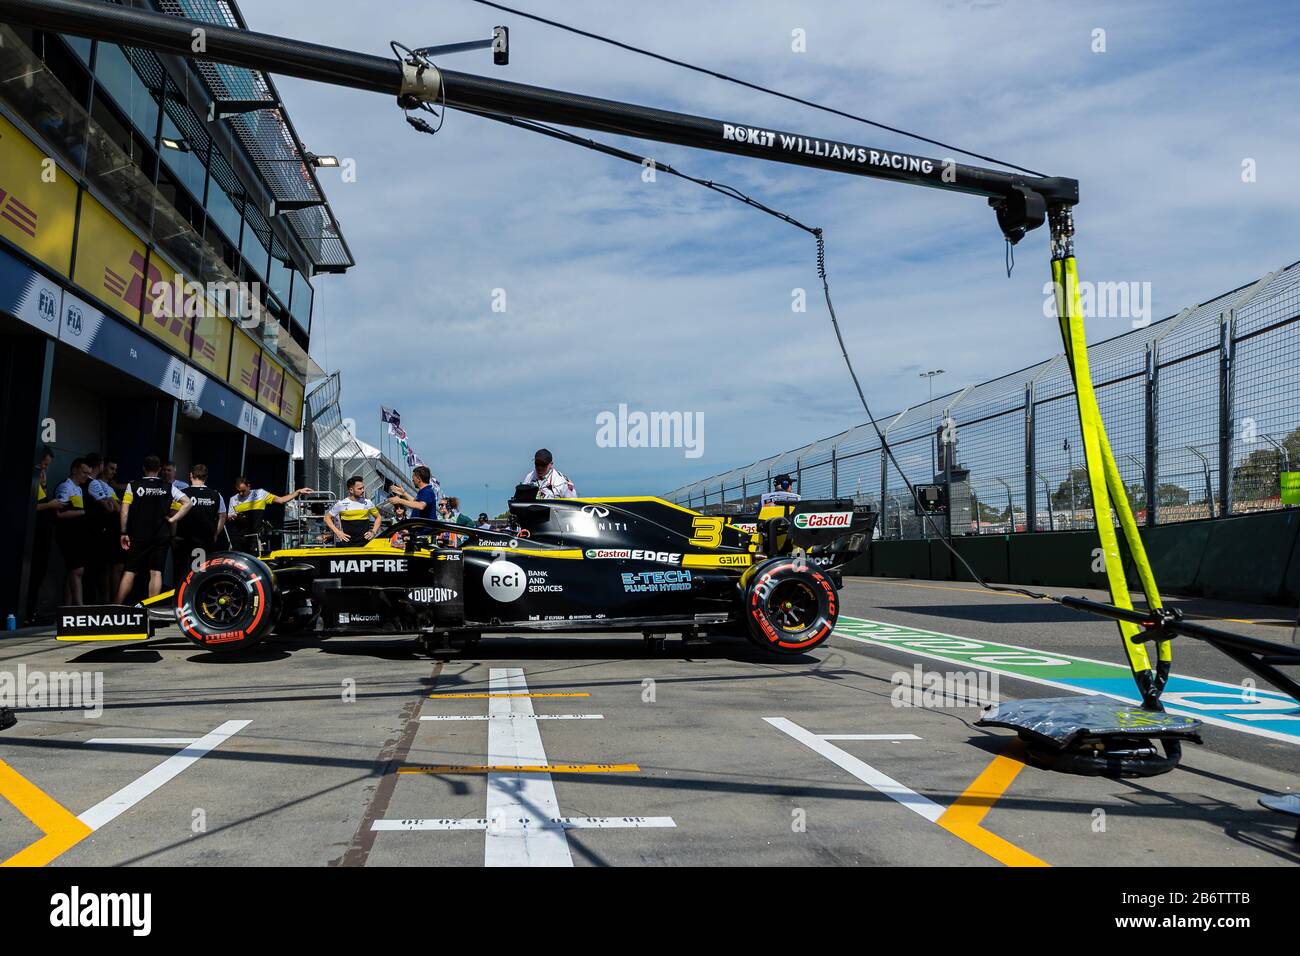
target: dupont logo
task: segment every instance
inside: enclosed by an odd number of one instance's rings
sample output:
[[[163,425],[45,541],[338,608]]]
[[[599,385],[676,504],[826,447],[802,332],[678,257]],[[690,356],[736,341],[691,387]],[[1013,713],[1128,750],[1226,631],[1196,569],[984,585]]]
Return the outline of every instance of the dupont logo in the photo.
[[[453,601],[459,597],[458,592],[452,588],[440,587],[425,587],[409,590],[408,597],[411,601],[419,603],[437,603]]]
[[[818,529],[851,528],[853,512],[833,512],[831,513],[820,513],[800,514],[796,515],[793,522],[795,527],[801,529]]]

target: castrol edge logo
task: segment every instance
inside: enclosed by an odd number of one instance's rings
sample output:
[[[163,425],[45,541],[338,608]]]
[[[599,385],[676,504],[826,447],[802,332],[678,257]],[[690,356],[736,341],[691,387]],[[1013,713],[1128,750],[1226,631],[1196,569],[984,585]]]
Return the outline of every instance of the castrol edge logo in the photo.
[[[796,515],[793,522],[795,527],[801,529],[833,529],[842,528],[846,529],[851,527],[853,516],[853,512],[831,512],[827,513],[809,513]]]

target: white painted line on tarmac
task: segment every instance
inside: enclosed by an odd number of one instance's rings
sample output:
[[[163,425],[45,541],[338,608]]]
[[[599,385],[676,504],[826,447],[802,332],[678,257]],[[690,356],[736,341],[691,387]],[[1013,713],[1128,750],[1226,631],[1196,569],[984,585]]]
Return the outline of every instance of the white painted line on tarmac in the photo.
[[[571,867],[573,862],[565,832],[572,829],[676,828],[672,817],[561,817],[550,771],[501,769],[487,772],[486,817],[462,818],[375,820],[370,827],[375,831],[481,831],[485,833],[485,866]],[[488,750],[485,767],[503,768],[550,767],[541,738],[538,721],[604,719],[600,714],[535,715],[522,668],[492,668],[489,679],[489,693],[482,695],[488,699],[488,715],[422,715],[421,721],[487,720],[488,724]]]
[[[913,734],[823,734],[818,736],[821,740],[832,741],[888,741],[911,740],[921,740],[922,738]]]
[[[168,745],[187,746],[194,743],[198,738],[95,738],[84,741],[85,745],[105,745],[116,746],[139,745]]]
[[[508,714],[506,715],[441,715],[421,716],[420,721],[475,721],[518,720],[585,720],[604,719],[602,714],[572,714],[550,715],[522,714]]]
[[[814,734],[788,719],[779,717],[764,717],[764,721],[821,755],[872,788],[890,797],[930,821],[935,822],[944,814],[945,808],[910,789],[861,760],[828,742],[824,737]]]
[[[530,828],[548,830],[632,828],[675,828],[676,824],[672,817],[563,817],[542,821],[538,823],[526,818],[518,821],[498,821],[491,823],[485,818],[391,820],[376,821],[372,827],[376,830],[394,831],[405,830],[488,830],[494,826],[502,830]]]
[[[493,822],[522,820],[532,824],[507,829],[493,824],[485,830],[485,866],[572,866],[573,862],[564,829],[541,828],[542,821],[560,817],[558,801],[550,773],[488,773],[486,819]],[[510,719],[514,715],[533,715],[532,699],[525,697],[495,697],[489,698],[489,717],[502,718],[489,720],[487,765],[543,766],[548,762],[537,721]],[[522,668],[491,668],[488,688],[492,694],[517,694],[529,692]]]
[[[93,830],[97,830],[123,813],[157,790],[236,733],[250,724],[251,720],[229,720],[208,734],[185,744],[185,749],[171,756],[136,780],[86,811],[79,815],[78,819]]]

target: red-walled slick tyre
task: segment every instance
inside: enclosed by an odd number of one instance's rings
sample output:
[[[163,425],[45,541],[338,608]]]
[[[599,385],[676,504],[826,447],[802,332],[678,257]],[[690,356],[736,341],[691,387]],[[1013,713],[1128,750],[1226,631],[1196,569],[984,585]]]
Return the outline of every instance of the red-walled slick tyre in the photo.
[[[797,559],[781,557],[760,565],[746,589],[745,608],[750,641],[763,648],[781,654],[800,654],[823,643],[831,636],[838,617],[839,603],[834,583],[821,571]]]
[[[223,653],[253,647],[270,633],[275,623],[273,574],[266,565],[252,556],[237,552],[222,552],[212,556],[184,579],[177,591],[177,622],[182,631],[192,642],[209,651]]]

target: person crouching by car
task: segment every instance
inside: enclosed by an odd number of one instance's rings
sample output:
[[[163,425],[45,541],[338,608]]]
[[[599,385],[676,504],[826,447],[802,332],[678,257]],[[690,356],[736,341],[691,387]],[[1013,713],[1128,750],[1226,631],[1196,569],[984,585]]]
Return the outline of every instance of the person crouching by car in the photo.
[[[381,523],[379,511],[372,501],[364,495],[364,480],[359,476],[353,476],[346,481],[347,496],[335,503],[325,515],[326,526],[334,535],[339,545],[360,545],[371,539],[378,533]]]
[[[143,476],[129,483],[123,497],[120,512],[121,545],[126,554],[124,570],[117,594],[117,604],[125,604],[134,586],[136,573],[148,572],[147,595],[155,598],[161,591],[162,579],[176,526],[193,508],[193,501],[173,484],[160,477],[161,462],[157,455],[148,455],[142,463]],[[173,512],[172,502],[178,502],[181,506]]]

